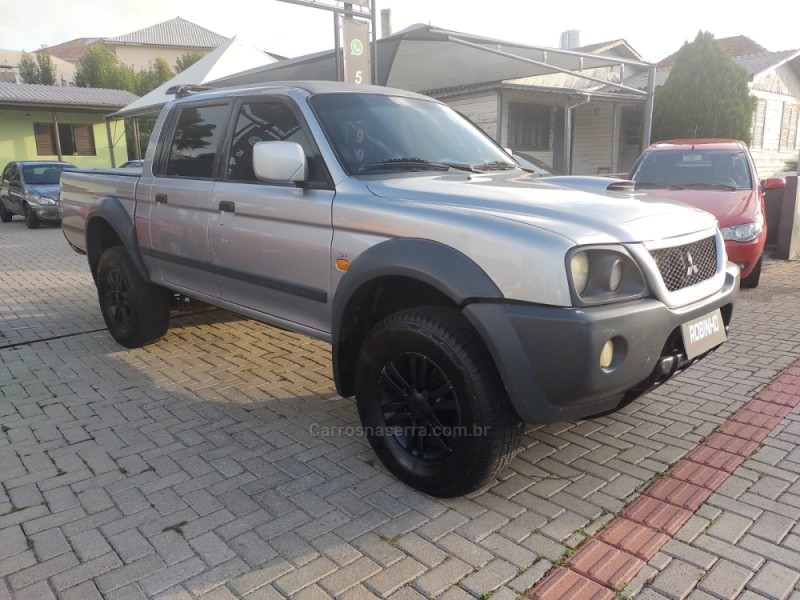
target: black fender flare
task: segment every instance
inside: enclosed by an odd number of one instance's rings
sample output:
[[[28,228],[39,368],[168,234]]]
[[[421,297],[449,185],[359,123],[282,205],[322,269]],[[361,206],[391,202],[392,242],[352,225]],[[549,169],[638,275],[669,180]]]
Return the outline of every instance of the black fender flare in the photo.
[[[353,260],[337,287],[332,305],[332,353],[334,377],[337,390],[343,397],[352,396],[354,392],[355,362],[361,340],[348,339],[347,318],[358,304],[360,291],[378,279],[392,277],[404,277],[416,280],[437,290],[461,308],[472,299],[502,300],[503,294],[484,270],[470,258],[449,246],[432,240],[413,238],[396,238],[375,245],[366,250]]]
[[[147,281],[150,281],[150,277],[139,250],[135,227],[127,211],[118,198],[107,196],[95,201],[87,213],[86,222],[86,243],[87,253],[92,257],[93,244],[97,244],[99,240],[92,240],[93,222],[99,219],[106,222],[114,231],[121,241],[140,275]],[[90,261],[93,277],[96,273],[96,264],[92,265]]]

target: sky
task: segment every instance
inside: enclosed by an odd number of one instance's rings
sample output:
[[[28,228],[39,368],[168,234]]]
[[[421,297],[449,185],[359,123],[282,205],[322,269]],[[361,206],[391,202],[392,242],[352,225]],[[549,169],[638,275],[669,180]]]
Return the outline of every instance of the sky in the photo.
[[[377,0],[377,10],[391,8],[393,29],[397,31],[416,23],[429,23],[443,28],[532,45],[558,47],[561,31],[579,29],[581,45],[623,38],[648,61],[656,62],[675,51],[686,41],[693,39],[699,30],[709,30],[718,38],[744,34],[771,51],[800,48],[800,33],[796,17],[789,14],[794,3],[786,0],[760,0],[757,10],[744,10],[745,5],[715,0],[671,0],[657,3],[625,0],[542,2],[535,0]],[[115,37],[179,16],[227,37],[235,36],[264,50],[291,57],[333,48],[333,18],[331,12],[284,3],[277,0],[217,1],[203,0],[27,0],[20,2],[4,0],[0,25],[0,49],[34,50],[43,45],[53,45],[79,37]]]

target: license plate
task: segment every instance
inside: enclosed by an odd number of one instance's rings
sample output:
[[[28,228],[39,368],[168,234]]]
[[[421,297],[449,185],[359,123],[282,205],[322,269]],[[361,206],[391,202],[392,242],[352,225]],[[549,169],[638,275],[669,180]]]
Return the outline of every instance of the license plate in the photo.
[[[697,356],[706,352],[725,342],[727,338],[725,330],[725,326],[719,308],[712,312],[695,319],[686,323],[682,324],[682,335],[687,356],[690,360]]]

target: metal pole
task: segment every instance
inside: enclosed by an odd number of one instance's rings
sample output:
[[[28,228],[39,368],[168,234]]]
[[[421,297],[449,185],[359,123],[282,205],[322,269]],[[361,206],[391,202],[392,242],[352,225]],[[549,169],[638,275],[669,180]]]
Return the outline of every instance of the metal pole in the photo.
[[[108,117],[105,118],[106,124],[106,128],[109,150],[111,163],[111,167],[114,168],[116,167],[115,160],[113,139],[111,131],[110,124],[111,119]]]
[[[54,110],[52,113],[52,124],[54,131],[54,139],[56,148],[56,152],[59,161],[63,161],[60,137],[58,126],[58,122],[56,113]]]
[[[645,107],[644,122],[642,138],[642,149],[647,148],[651,142],[652,124],[654,104],[654,100],[656,83],[656,64],[651,64],[648,68],[648,82],[646,103]]]
[[[339,15],[338,11],[333,13],[334,23],[334,31],[335,47],[334,51],[335,57],[335,66],[336,72],[335,77],[335,81],[343,81],[342,73],[343,73],[340,53],[341,49],[340,36],[340,28]]]
[[[134,155],[136,160],[140,160],[141,158],[140,135],[138,119],[137,117],[133,117],[133,132],[134,144],[135,148]]]
[[[370,5],[372,32],[372,83],[375,85],[381,85],[378,80],[377,49],[377,28],[376,5],[375,0],[371,0]]]
[[[569,105],[565,105],[564,110],[564,169],[565,175],[572,175],[571,145],[572,124],[571,119],[573,107]]]

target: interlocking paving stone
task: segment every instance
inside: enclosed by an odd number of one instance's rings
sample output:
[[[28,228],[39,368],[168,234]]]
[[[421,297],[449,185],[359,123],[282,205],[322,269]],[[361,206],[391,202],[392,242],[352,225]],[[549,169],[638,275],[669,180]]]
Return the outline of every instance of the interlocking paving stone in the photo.
[[[588,600],[611,600],[614,594],[611,590],[573,571],[564,568],[560,568],[555,570],[535,588],[532,598],[539,600],[547,600],[553,598],[578,598]]]
[[[781,376],[778,388],[765,395],[757,390],[797,358],[793,340],[800,340],[800,291],[790,283],[800,272],[797,264],[767,261],[760,289],[741,294],[730,343],[694,367],[615,414],[587,421],[528,428],[522,451],[496,483],[469,498],[441,501],[411,491],[381,469],[363,438],[319,438],[308,433],[311,423],[358,424],[354,403],[336,397],[331,381],[328,346],[219,311],[179,317],[160,343],[130,352],[117,346],[105,332],[85,258],[69,251],[59,229],[42,229],[32,235],[17,221],[3,225],[0,258],[0,333],[0,348],[12,341],[23,345],[0,350],[0,420],[11,429],[0,435],[0,532],[8,533],[0,547],[0,575],[8,577],[69,552],[52,532],[61,531],[83,564],[98,565],[108,553],[118,553],[120,564],[94,578],[103,597],[145,597],[141,583],[163,571],[165,589],[150,594],[186,594],[191,580],[201,594],[276,597],[275,580],[309,564],[285,562],[269,544],[290,532],[337,567],[331,576],[355,562],[379,565],[378,576],[408,558],[422,569],[392,594],[423,593],[416,583],[448,561],[460,560],[474,577],[499,562],[528,569],[495,589],[501,598],[539,577],[564,553],[563,539],[573,546],[602,527],[636,495],[646,481],[680,460],[669,476],[714,491],[719,472],[681,457],[705,436],[733,454],[751,449],[744,436],[757,436],[776,419],[793,418],[799,373]],[[785,531],[785,519],[798,518],[790,507],[798,505],[799,426],[778,434],[787,446],[765,446],[778,438],[767,437],[729,499],[715,493],[706,505],[756,521],[745,537],[773,544],[757,548],[779,566],[797,552],[796,535]],[[765,557],[697,531],[703,521],[690,520],[683,541],[704,552],[760,567]],[[166,579],[172,568],[194,558],[202,560],[203,571],[173,584]],[[711,431],[732,413],[737,426],[726,429],[738,442]],[[34,259],[37,252],[49,257],[26,271],[4,267]],[[344,596],[376,595],[368,583],[357,583]],[[306,595],[329,592],[317,581],[299,590]],[[705,462],[730,469],[727,455],[719,453]],[[47,502],[10,513],[10,496],[23,504]],[[469,592],[458,583],[441,594],[451,598]],[[213,589],[202,578],[215,564],[219,567]],[[259,573],[244,592],[233,587],[251,573]],[[92,594],[87,580],[63,592]],[[19,312],[21,301],[49,317]],[[181,533],[161,530],[186,520]],[[31,343],[56,333],[64,339]],[[197,540],[216,540],[206,552]],[[32,535],[33,551],[27,549],[24,533]],[[264,569],[274,564],[278,574],[271,577]],[[734,413],[745,402],[749,413]]]
[[[593,539],[587,543],[568,561],[568,565],[577,572],[612,589],[618,589],[635,575],[646,564],[642,560],[615,547],[609,545],[598,539]]]

